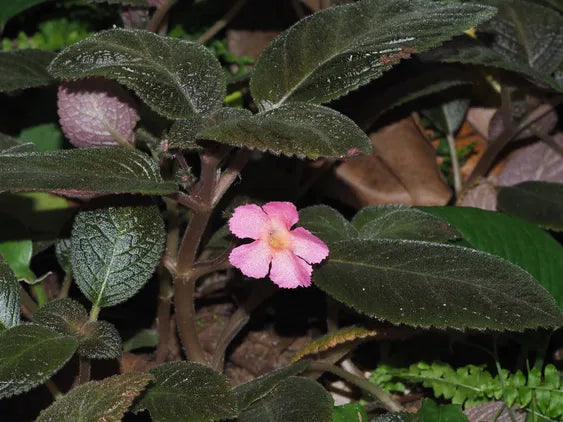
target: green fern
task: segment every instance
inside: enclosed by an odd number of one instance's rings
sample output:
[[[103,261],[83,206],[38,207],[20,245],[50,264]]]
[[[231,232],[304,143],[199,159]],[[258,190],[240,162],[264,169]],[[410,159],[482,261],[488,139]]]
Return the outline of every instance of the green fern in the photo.
[[[370,377],[370,381],[391,392],[403,392],[407,389],[404,383],[420,383],[425,387],[432,389],[436,398],[441,397],[466,407],[493,400],[504,400],[509,407],[515,404],[523,408],[535,408],[537,412],[550,418],[563,419],[563,387],[559,371],[552,365],[546,365],[543,375],[537,368],[530,370],[527,377],[520,371],[513,373],[503,369],[501,372],[504,383],[504,392],[498,375],[494,376],[482,366],[469,365],[455,369],[448,364],[419,362],[406,368],[395,368],[385,365],[379,366]]]

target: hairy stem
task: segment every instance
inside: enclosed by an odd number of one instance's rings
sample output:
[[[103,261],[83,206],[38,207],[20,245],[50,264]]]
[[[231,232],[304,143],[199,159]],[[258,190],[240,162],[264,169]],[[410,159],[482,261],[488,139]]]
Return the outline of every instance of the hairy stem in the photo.
[[[29,294],[24,288],[20,286],[21,307],[23,315],[31,321],[33,314],[37,308],[37,304]]]
[[[220,19],[202,35],[197,40],[199,43],[204,44],[216,35],[220,31],[235,17],[245,4],[248,0],[238,0],[227,12],[224,16]]]
[[[173,5],[175,4],[177,0],[168,0],[165,4],[156,10],[148,24],[146,29],[151,32],[157,32],[161,26],[163,21]]]
[[[91,373],[91,364],[90,359],[82,357],[79,357],[79,372],[78,376],[77,385],[81,385],[90,381]]]
[[[363,377],[360,377],[334,365],[321,361],[311,362],[309,369],[312,371],[329,372],[360,388],[375,397],[384,405],[386,409],[393,412],[404,411],[403,406],[398,403],[385,391],[376,385],[370,382]]]
[[[46,389],[47,388],[55,400],[56,400],[62,397],[63,395],[60,390],[54,382],[50,379],[45,382]]]
[[[73,280],[72,274],[70,271],[65,274],[61,288],[59,293],[58,298],[65,298],[67,297]]]

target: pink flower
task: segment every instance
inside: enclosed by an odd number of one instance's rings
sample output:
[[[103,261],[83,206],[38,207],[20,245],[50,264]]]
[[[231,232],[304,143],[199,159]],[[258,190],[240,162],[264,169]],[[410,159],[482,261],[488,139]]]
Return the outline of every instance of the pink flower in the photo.
[[[328,256],[329,250],[326,244],[307,230],[301,227],[290,230],[298,221],[298,214],[295,205],[289,202],[269,202],[261,207],[253,204],[240,206],[236,208],[229,222],[230,231],[239,238],[249,238],[255,240],[250,243],[234,248],[229,257],[230,263],[241,270],[246,276],[254,278],[263,278],[269,273],[270,279],[280,287],[285,288],[308,287],[311,283],[312,264],[319,263]]]

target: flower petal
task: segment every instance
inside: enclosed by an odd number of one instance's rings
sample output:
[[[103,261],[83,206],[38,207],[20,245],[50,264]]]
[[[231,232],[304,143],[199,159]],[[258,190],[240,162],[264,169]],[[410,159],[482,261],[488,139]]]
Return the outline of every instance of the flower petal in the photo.
[[[295,288],[300,286],[307,287],[311,285],[311,279],[312,267],[303,260],[288,250],[281,250],[274,255],[272,261],[272,265],[270,273],[270,279],[281,288]]]
[[[298,213],[296,207],[293,203],[289,202],[269,202],[262,206],[263,210],[271,217],[276,219],[280,221],[284,224],[286,229],[290,229],[294,224],[296,224],[299,218]]]
[[[256,278],[264,278],[268,273],[271,260],[271,254],[270,249],[267,243],[261,240],[257,240],[249,244],[242,245],[233,249],[229,256],[229,262],[234,266],[240,269],[243,274],[249,277]]]
[[[259,239],[263,233],[269,229],[270,225],[270,220],[268,216],[258,205],[252,204],[238,206],[234,211],[232,216],[229,221],[229,229],[237,238],[244,238]]]
[[[292,240],[292,244],[291,248],[295,254],[311,264],[315,264],[320,262],[328,256],[329,250],[328,246],[324,242],[304,228],[299,227],[291,231]]]

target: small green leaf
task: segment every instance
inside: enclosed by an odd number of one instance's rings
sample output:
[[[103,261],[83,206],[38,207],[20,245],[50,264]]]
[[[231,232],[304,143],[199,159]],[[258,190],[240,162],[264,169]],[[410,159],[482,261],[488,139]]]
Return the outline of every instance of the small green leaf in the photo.
[[[154,378],[149,375],[142,373],[128,373],[126,374],[113,376],[100,381],[94,381],[78,386],[61,398],[57,400],[49,407],[41,412],[36,422],[68,422],[87,421],[120,422],[133,401],[145,388],[149,382]]]
[[[157,206],[135,206],[133,207],[113,207],[92,211],[81,212],[76,217],[71,235],[72,249],[72,268],[78,287],[96,307],[112,306],[122,302],[133,296],[150,278],[163,252],[165,234],[163,221]]]
[[[0,5],[0,26],[2,26],[6,21],[27,9],[44,2],[48,1],[50,0],[12,0],[4,2]]]
[[[563,231],[563,184],[537,181],[529,181],[501,188],[498,193],[497,202],[498,209],[502,211],[519,217],[555,231]]]
[[[460,235],[454,227],[440,219],[416,209],[403,206],[389,205],[391,206],[373,206],[364,208],[357,213],[352,220],[352,225],[358,230],[360,238],[367,239],[376,239],[380,238],[393,239],[418,240],[425,240],[431,242],[446,242],[460,237]]]
[[[430,120],[435,125],[438,130],[447,135],[452,135],[458,130],[465,119],[466,114],[471,100],[463,98],[465,99],[455,99],[444,103],[438,106],[428,109],[422,110],[422,114]]]
[[[431,400],[425,399],[422,404],[422,406],[418,413],[422,420],[422,422],[468,422],[467,418],[462,411],[460,405],[456,404],[439,406]]]
[[[37,146],[37,151],[53,151],[61,149],[63,145],[63,135],[59,126],[53,123],[46,123],[26,128],[20,132],[19,138],[23,141],[32,143]]]
[[[94,76],[100,76],[115,80],[133,90],[145,102],[158,113],[170,118],[183,118],[199,114],[209,114],[221,107],[226,88],[225,75],[219,63],[212,52],[200,44],[175,38],[162,37],[148,31],[136,30],[113,29],[98,33],[66,48],[54,59],[49,68],[52,75],[61,79],[70,80]]]
[[[62,191],[92,193],[127,193],[164,194],[176,191],[176,185],[162,181],[157,162],[142,152],[121,147],[108,147],[104,148],[91,148],[64,150],[40,153],[8,153],[0,155],[0,190],[17,191]]]
[[[347,239],[353,239],[358,237],[358,230],[336,210],[326,205],[318,205],[304,208],[299,211],[299,224],[303,226],[324,241],[329,243]]]
[[[26,281],[32,283],[37,279],[30,267],[31,260],[33,252],[33,243],[26,229],[21,222],[14,218],[0,213],[0,225],[1,229],[0,236],[0,255],[12,269],[17,279]]]
[[[506,259],[522,268],[532,275],[555,299],[560,308],[563,309],[563,285],[560,280],[563,273],[563,247],[549,235],[534,225],[515,217],[509,216],[496,212],[487,211],[475,208],[459,207],[423,207],[421,209],[446,221],[456,227],[463,237],[472,247]]]
[[[0,260],[0,332],[5,329],[13,327],[19,324],[20,318],[20,286],[15,277],[13,272],[6,262]]]
[[[82,356],[91,359],[117,359],[121,357],[122,351],[122,341],[118,331],[113,324],[106,321],[88,321],[82,328],[80,332],[80,337],[78,349],[78,353]]]
[[[289,377],[278,384],[268,395],[254,403],[239,415],[237,422],[285,422],[289,421],[296,422],[332,422],[333,400],[329,393],[318,383],[309,379],[298,377]]]
[[[311,158],[326,157],[342,157],[359,153],[369,153],[371,149],[371,144],[366,134],[351,120],[337,111],[318,105],[303,103],[292,103],[248,117],[225,121],[200,132],[198,137],[217,141],[240,147],[256,148],[261,151],[270,151],[277,154],[292,155]]]
[[[371,81],[411,54],[429,49],[475,25],[491,18],[495,9],[481,5],[423,1],[419,0],[363,0],[354,3],[321,11],[300,21],[277,37],[264,51],[256,64],[251,80],[251,92],[261,110],[278,107],[288,101],[300,101],[322,103],[332,100]]]
[[[368,422],[368,416],[364,407],[357,403],[350,403],[348,404],[334,407],[333,413],[333,417],[332,422]]]
[[[147,409],[155,422],[169,422],[173,421],[192,422],[205,422],[236,417],[236,399],[230,388],[226,377],[207,366],[191,362],[179,361],[164,364],[150,370],[149,374],[153,375],[156,379],[136,405],[134,411]]]
[[[144,348],[155,348],[158,343],[158,332],[154,329],[143,329],[138,332],[132,337],[125,341],[123,345],[123,351],[129,352],[137,349]]]
[[[17,90],[48,85],[56,82],[47,71],[47,67],[55,55],[54,53],[40,50],[27,49],[4,52],[0,52],[0,92],[7,92]],[[0,12],[0,21],[2,20]]]
[[[392,322],[420,326],[509,330],[521,331],[527,328],[548,327],[560,327],[563,323],[563,315],[554,300],[536,280],[520,268],[503,259],[472,249],[443,244],[419,241],[386,239],[369,240],[345,240],[331,244],[329,259],[313,272],[313,283],[336,299],[365,314]]]
[[[4,398],[25,392],[41,384],[48,379],[64,365],[73,355],[77,347],[77,342],[74,337],[62,335],[46,327],[34,324],[22,324],[0,333],[0,398]]]
[[[299,374],[307,369],[309,365],[309,361],[304,360],[282,368],[278,369],[267,374],[235,387],[232,392],[237,396],[238,407],[239,411],[245,410],[256,401],[264,397],[274,389],[279,383],[288,378]]]
[[[65,273],[69,273],[71,270],[71,239],[61,239],[56,243],[55,250],[56,257],[58,263],[65,272]]]
[[[47,304],[37,310],[33,315],[33,322],[37,324],[45,326],[61,334],[77,336],[83,326],[88,320],[88,315],[86,310],[81,304],[74,300],[69,298],[63,298],[48,302]]]

